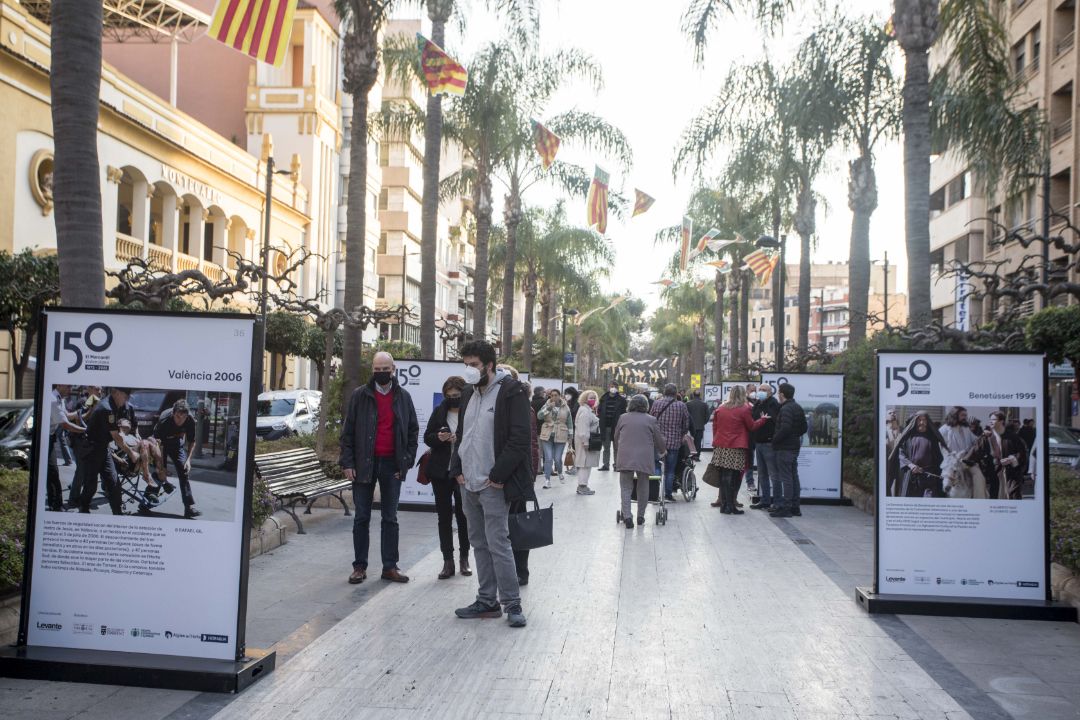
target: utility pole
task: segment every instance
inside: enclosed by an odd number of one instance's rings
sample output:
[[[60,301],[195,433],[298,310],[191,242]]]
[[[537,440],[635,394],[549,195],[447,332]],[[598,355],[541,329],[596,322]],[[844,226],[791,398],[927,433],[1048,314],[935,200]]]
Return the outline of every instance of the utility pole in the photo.
[[[821,350],[823,354],[826,350],[826,343],[824,333],[825,316],[824,309],[824,301],[825,289],[823,286],[820,290],[819,299],[819,341],[821,345]]]

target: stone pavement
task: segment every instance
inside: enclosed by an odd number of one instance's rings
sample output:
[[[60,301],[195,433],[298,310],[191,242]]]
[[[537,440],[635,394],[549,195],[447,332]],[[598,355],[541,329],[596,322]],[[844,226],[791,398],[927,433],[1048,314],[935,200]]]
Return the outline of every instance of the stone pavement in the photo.
[[[273,554],[253,560],[249,645],[277,643],[280,664],[274,673],[238,697],[94,686],[0,680],[0,716],[40,720],[58,718],[319,718],[664,717],[789,720],[876,718],[923,719],[1080,718],[1080,626],[1049,623],[865,615],[854,603],[853,587],[870,579],[872,519],[852,508],[807,506],[801,519],[773,520],[757,511],[731,518],[708,506],[710,487],[692,504],[670,504],[668,525],[655,526],[650,508],[647,525],[629,531],[615,523],[617,489],[614,473],[598,473],[595,497],[575,497],[572,482],[541,493],[542,501],[556,503],[556,545],[533,553],[531,584],[522,591],[529,627],[514,631],[503,620],[461,621],[451,612],[474,599],[475,577],[435,581],[440,564],[433,514],[402,513],[402,566],[414,579],[404,587],[371,581],[357,587],[344,584],[350,552],[347,518],[329,516]]]

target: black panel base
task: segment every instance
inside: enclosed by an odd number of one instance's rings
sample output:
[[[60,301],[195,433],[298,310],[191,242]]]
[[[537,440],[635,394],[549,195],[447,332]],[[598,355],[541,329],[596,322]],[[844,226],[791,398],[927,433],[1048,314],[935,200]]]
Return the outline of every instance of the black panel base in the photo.
[[[874,593],[871,588],[856,587],[856,602],[870,614],[901,614],[1021,620],[1037,620],[1077,622],[1078,617],[1077,608],[1069,604],[1054,602],[977,598],[938,598],[910,595],[887,594],[883,595]]]
[[[834,498],[811,498],[804,497],[800,498],[800,505],[820,505],[843,506],[852,506],[853,502],[851,498],[844,497]]]
[[[92,683],[207,692],[238,693],[270,673],[276,667],[276,652],[250,649],[247,658],[241,662],[163,655],[36,646],[30,647],[0,647],[0,677]]]

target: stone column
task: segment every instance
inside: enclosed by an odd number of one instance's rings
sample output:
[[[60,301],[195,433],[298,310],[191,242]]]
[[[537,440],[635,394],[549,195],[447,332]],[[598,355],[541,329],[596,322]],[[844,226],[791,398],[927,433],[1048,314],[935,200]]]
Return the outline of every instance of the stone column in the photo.
[[[177,267],[178,241],[178,208],[177,197],[174,193],[162,196],[162,214],[161,243],[164,248],[171,251],[171,271],[176,273]]]
[[[194,205],[188,204],[189,245],[188,250],[189,254],[201,260],[208,259],[203,257],[204,235],[205,222],[208,216],[208,212],[198,205]]]
[[[116,256],[116,248],[118,217],[119,188],[124,172],[118,168],[106,166],[106,182],[103,189],[102,200],[103,235],[103,252],[104,268],[110,268],[115,267],[119,264]]]
[[[142,179],[136,177],[133,181],[132,208],[132,235],[143,242],[143,257],[146,258],[146,248],[150,235],[150,206],[154,191],[154,187]]]

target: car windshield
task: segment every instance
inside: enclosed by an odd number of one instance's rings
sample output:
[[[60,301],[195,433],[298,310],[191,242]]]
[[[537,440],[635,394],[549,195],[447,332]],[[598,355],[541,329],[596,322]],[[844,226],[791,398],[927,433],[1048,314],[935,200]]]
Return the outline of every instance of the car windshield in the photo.
[[[1072,434],[1063,428],[1052,427],[1049,428],[1048,439],[1053,444],[1075,445],[1080,444]]]
[[[129,398],[128,404],[138,410],[155,411],[159,410],[164,402],[166,394],[165,392],[151,391],[134,391]]]
[[[292,414],[295,404],[295,400],[283,398],[268,400],[259,400],[257,403],[257,415],[260,417],[272,417],[283,416]]]
[[[0,435],[6,435],[12,432],[15,428],[19,418],[23,412],[23,408],[11,407],[9,408],[0,408]]]

